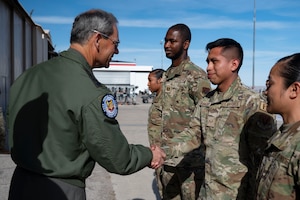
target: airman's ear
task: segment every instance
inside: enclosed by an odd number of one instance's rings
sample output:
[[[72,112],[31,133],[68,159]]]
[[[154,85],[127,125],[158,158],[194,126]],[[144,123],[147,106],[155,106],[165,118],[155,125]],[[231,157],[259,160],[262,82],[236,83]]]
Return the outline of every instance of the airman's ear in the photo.
[[[184,49],[187,50],[189,48],[190,42],[189,40],[185,40],[184,44],[183,45]]]
[[[300,82],[295,82],[291,84],[288,89],[290,92],[290,97],[293,98],[300,97]]]
[[[160,85],[162,82],[162,78],[158,78],[160,79],[157,79],[157,81]]]
[[[232,59],[231,62],[232,62],[231,69],[234,73],[235,70],[236,72],[239,66],[240,62],[238,59],[237,59]]]

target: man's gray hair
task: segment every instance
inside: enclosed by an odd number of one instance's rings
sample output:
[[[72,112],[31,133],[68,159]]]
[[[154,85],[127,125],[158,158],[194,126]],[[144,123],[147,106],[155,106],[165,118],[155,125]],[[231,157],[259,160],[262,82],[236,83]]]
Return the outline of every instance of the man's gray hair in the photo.
[[[71,32],[70,43],[77,43],[82,44],[86,43],[91,36],[93,34],[94,34],[93,30],[99,31],[100,32],[108,36],[112,35],[113,33],[113,26],[117,24],[119,22],[118,21],[114,15],[103,10],[99,9],[93,9],[80,14],[74,20]]]

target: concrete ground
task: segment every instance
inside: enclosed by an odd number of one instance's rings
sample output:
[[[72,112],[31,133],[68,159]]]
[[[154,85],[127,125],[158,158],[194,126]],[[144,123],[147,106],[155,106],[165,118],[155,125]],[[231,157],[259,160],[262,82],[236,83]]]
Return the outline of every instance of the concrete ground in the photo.
[[[159,200],[153,174],[154,170],[146,168],[132,175],[124,176],[109,173],[104,169],[97,164],[92,174],[87,180],[87,185],[86,189],[87,195],[87,200]],[[151,99],[148,104],[143,104],[141,98],[137,96],[137,105],[119,105],[119,113],[117,117],[122,131],[130,143],[141,144],[148,146],[147,127],[148,110],[151,103]],[[12,174],[15,166],[11,159],[9,154],[0,154],[0,200],[6,200],[8,196],[9,186]]]
[[[109,173],[97,164],[91,176],[87,180],[87,185],[86,190],[87,196],[87,200],[157,200],[159,199],[154,178],[154,169],[146,168],[132,175],[124,176]],[[151,101],[147,104],[142,103],[141,97],[137,97],[137,105],[119,105],[119,113],[117,117],[122,131],[130,143],[141,144],[148,146],[147,125],[148,111]],[[8,194],[11,177],[15,166],[9,155],[11,154],[0,153],[0,199],[5,200],[8,198]]]

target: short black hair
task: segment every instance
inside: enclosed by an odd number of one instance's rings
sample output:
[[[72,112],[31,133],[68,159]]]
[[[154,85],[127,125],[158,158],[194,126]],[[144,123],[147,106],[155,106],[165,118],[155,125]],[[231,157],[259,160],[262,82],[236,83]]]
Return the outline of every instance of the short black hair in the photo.
[[[176,24],[172,26],[168,29],[168,31],[170,30],[174,30],[179,31],[183,40],[184,41],[189,40],[187,41],[191,42],[191,33],[190,29],[187,25],[180,23],[178,24]]]
[[[239,71],[240,67],[242,66],[243,60],[243,50],[240,44],[236,41],[230,38],[221,38],[216,40],[212,42],[211,42],[206,45],[206,49],[208,52],[212,49],[216,47],[221,47],[223,48],[222,52],[223,52],[229,49],[235,49],[236,51],[235,55],[240,61],[237,71]]]

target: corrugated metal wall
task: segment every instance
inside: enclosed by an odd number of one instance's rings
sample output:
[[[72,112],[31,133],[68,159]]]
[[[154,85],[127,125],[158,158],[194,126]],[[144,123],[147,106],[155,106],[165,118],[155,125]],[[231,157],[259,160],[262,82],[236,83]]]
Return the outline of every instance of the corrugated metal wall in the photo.
[[[54,49],[52,45],[50,36],[44,32],[42,28],[34,23],[31,18],[19,3],[17,0],[0,0],[0,23],[1,27],[0,32],[0,107],[2,107],[5,113],[7,105],[9,92],[9,88],[15,79],[31,66],[49,59],[49,51],[53,52]]]
[[[11,71],[8,66],[11,66],[11,52],[12,50],[11,45],[11,41],[12,41],[10,32],[11,26],[11,19],[12,19],[10,10],[8,8],[5,2],[1,1],[0,2],[0,25],[1,23],[0,36],[1,40],[0,47],[0,79],[1,77],[0,84],[0,107],[5,108],[3,107],[7,105],[7,97],[8,89],[10,81],[10,73]]]

